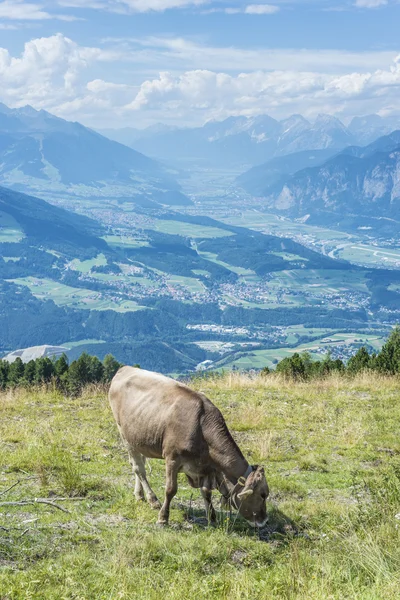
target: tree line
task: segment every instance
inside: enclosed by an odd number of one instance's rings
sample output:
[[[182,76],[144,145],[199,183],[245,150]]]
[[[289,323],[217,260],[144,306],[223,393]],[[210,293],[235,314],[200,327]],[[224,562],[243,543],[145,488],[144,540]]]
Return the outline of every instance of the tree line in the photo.
[[[70,363],[64,353],[58,358],[42,357],[24,364],[19,356],[13,363],[0,359],[0,389],[53,383],[59,389],[66,393],[73,395],[79,394],[84,387],[89,384],[109,383],[122,365],[109,353],[102,362],[96,357],[84,353],[77,359]]]
[[[325,376],[334,373],[354,375],[361,372],[367,371],[374,372],[386,375],[400,375],[400,326],[396,326],[379,353],[369,353],[365,346],[361,347],[356,353],[352,355],[346,365],[341,359],[332,359],[330,353],[322,360],[313,360],[309,353],[305,352],[301,354],[295,353],[279,362],[275,371],[293,379],[304,380]],[[266,374],[270,371],[266,367],[262,372]]]
[[[109,353],[102,362],[95,356],[91,356],[85,352],[77,359],[70,363],[65,353],[58,358],[43,357],[24,363],[19,357],[12,363],[0,359],[0,391],[9,388],[53,383],[56,387],[66,393],[73,395],[78,395],[87,384],[106,384],[110,382],[115,374],[122,365]],[[365,371],[375,372],[387,375],[400,375],[400,326],[396,326],[379,353],[369,353],[366,347],[361,347],[349,360],[346,365],[341,359],[333,359],[329,353],[321,360],[313,360],[309,353],[295,353],[277,363],[276,372],[296,380],[308,380],[314,378],[326,376],[333,373],[353,375]],[[262,375],[266,375],[271,371],[266,367],[260,371]]]

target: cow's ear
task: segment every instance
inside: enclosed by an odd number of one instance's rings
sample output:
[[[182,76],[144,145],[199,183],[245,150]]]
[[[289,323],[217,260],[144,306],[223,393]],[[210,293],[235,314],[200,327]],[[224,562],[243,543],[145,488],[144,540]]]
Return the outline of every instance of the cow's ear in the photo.
[[[238,494],[238,498],[241,500],[243,500],[250,496],[254,493],[253,489],[249,488],[244,490]]]
[[[257,471],[259,475],[264,476],[265,476],[265,471],[264,467],[258,467]]]

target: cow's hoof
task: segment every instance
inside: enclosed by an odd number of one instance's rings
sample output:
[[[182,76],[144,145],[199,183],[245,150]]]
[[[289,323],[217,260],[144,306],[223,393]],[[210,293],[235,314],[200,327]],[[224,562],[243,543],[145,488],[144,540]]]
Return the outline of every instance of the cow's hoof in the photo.
[[[157,500],[151,501],[150,500],[150,505],[152,509],[159,510],[160,510],[162,505],[161,505],[160,501],[156,499]]]
[[[145,501],[145,497],[141,495],[136,495],[135,497],[137,502],[143,502]]]
[[[168,526],[168,522],[166,521],[161,521],[159,520],[156,522],[156,526],[162,528],[163,528]]]

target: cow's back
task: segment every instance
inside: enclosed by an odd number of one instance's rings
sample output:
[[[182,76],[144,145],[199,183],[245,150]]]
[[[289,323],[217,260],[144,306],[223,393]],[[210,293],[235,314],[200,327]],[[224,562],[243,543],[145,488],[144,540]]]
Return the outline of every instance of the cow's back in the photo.
[[[110,387],[109,398],[113,413],[123,438],[131,448],[136,450],[149,457],[161,458],[170,452],[172,448],[176,452],[191,452],[192,448],[200,449],[204,444],[201,427],[201,419],[204,412],[204,403],[202,395],[195,392],[186,386],[165,376],[140,369],[131,367],[122,367],[115,376]]]

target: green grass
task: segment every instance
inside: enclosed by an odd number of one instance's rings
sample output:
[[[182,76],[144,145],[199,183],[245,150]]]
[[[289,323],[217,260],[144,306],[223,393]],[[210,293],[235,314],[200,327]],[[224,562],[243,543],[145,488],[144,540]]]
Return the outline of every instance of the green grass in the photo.
[[[34,296],[40,299],[45,300],[51,299],[59,306],[70,306],[76,308],[95,310],[112,310],[116,312],[125,312],[141,310],[143,308],[133,301],[123,300],[119,301],[115,299],[112,300],[104,296],[101,292],[68,286],[48,279],[42,279],[34,277],[26,277],[17,279],[9,280],[18,285],[23,285],[28,287]]]
[[[163,233],[174,235],[178,235],[195,239],[208,238],[214,238],[225,237],[233,235],[232,232],[215,227],[194,224],[178,221],[157,219],[154,223],[153,227],[154,229]]]
[[[229,519],[221,512],[218,527],[208,528],[192,517],[204,515],[197,490],[191,490],[182,476],[172,512],[170,527],[162,531],[156,527],[156,512],[134,499],[132,479],[126,453],[120,441],[103,391],[89,390],[81,397],[70,400],[51,390],[10,391],[0,395],[0,503],[48,497],[68,512],[43,504],[0,506],[0,597],[9,600],[97,599],[199,599],[259,600],[267,598],[291,600],[362,599],[398,600],[400,573],[399,514],[400,498],[399,381],[362,377],[356,380],[333,379],[305,384],[293,384],[274,377],[262,378],[228,375],[221,379],[199,380],[196,384],[220,407],[235,438],[251,463],[264,463],[271,490],[268,525],[259,537],[239,519]],[[151,480],[158,494],[163,496],[163,462],[151,460]]]
[[[79,259],[75,259],[70,263],[70,267],[74,270],[87,274],[91,271],[92,267],[97,266],[103,266],[107,265],[107,259],[103,254],[99,254],[97,257],[89,260],[81,261]]]
[[[381,266],[396,267],[400,266],[400,248],[385,248],[373,246],[369,246],[365,244],[349,244],[337,251],[335,255],[341,258],[357,264],[369,266],[376,266],[377,264]]]
[[[198,249],[199,255],[208,260],[222,266],[235,273],[239,275],[246,275],[255,276],[255,272],[251,270],[240,267],[234,266],[222,261],[218,260],[217,254],[209,252],[202,251]]]
[[[352,344],[363,345],[370,345],[377,351],[381,349],[386,339],[385,336],[380,335],[357,333],[336,333],[326,334],[329,330],[320,330],[317,329],[309,331],[309,335],[321,335],[319,339],[294,346],[295,347],[284,347],[268,350],[251,350],[239,358],[234,357],[228,362],[222,360],[221,364],[215,366],[225,369],[232,369],[233,367],[242,370],[246,370],[254,368],[260,369],[266,366],[270,368],[275,368],[277,362],[287,357],[291,356],[296,352],[309,352],[313,358],[320,360],[322,356],[327,354],[329,350],[341,346],[345,347]],[[296,344],[297,337],[289,331],[285,342]]]
[[[106,343],[104,340],[92,339],[85,339],[83,340],[76,341],[70,342],[66,342],[62,344],[64,346],[68,348],[74,348],[83,345],[101,344]]]
[[[19,224],[10,214],[0,211],[0,243],[19,243],[24,236],[24,234]]]
[[[166,274],[168,283],[172,286],[178,286],[186,288],[189,292],[194,293],[204,293],[206,289],[202,282],[194,278],[177,275],[170,275]]]
[[[103,236],[103,238],[107,243],[110,247],[135,248],[144,247],[149,245],[147,241],[138,238],[134,238],[127,236],[110,235],[106,236]]]

